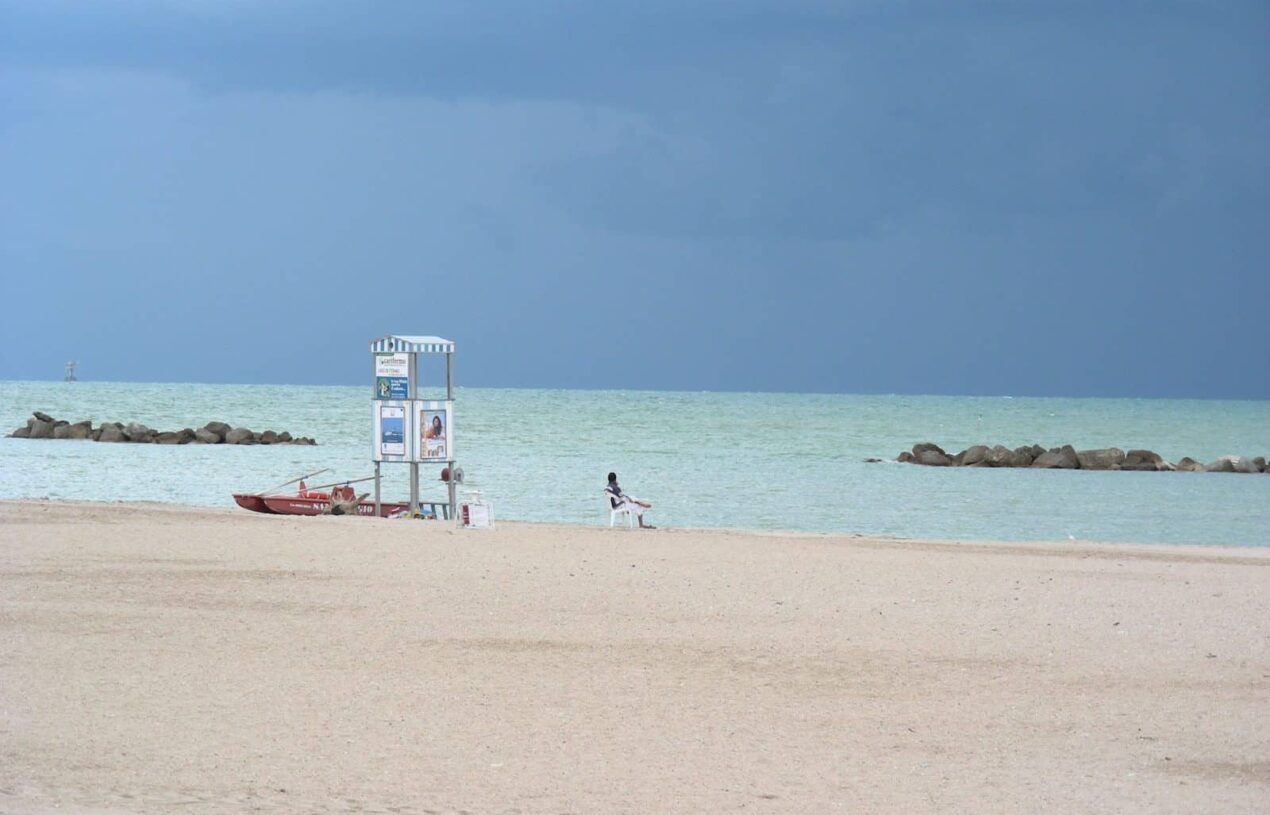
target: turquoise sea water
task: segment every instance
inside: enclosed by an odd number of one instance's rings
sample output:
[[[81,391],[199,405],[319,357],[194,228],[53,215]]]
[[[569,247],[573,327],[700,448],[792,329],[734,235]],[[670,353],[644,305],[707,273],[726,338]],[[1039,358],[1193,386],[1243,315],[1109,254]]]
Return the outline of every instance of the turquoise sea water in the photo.
[[[606,472],[616,469],[626,490],[656,504],[649,518],[665,526],[775,529],[884,534],[904,537],[1015,540],[1082,540],[1270,546],[1270,475],[1126,473],[929,468],[893,463],[894,457],[917,441],[933,441],[952,451],[976,444],[1149,447],[1172,461],[1186,455],[1205,461],[1227,454],[1270,456],[1270,402],[462,389],[456,394],[455,449],[469,487],[482,489],[500,519],[606,524],[601,493]],[[0,438],[0,497],[150,501],[232,507],[231,492],[259,490],[297,474],[327,466],[346,479],[370,474],[370,388],[77,382],[4,382],[0,384],[0,431],[8,433],[37,409],[68,420],[139,421],[161,430],[200,426],[214,419],[259,430],[272,428],[317,438],[317,447],[162,446]],[[406,465],[385,465],[385,499],[406,497]],[[439,466],[423,465],[422,493],[440,497]]]

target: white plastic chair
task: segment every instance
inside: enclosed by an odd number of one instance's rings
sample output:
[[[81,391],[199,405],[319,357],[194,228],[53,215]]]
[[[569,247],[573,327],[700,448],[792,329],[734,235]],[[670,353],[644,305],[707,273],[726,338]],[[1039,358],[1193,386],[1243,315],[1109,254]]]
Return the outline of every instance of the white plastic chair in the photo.
[[[603,493],[605,500],[605,506],[609,513],[610,527],[614,528],[618,515],[625,514],[627,517],[629,528],[634,528],[636,524],[636,512],[630,503],[623,503],[615,508],[612,505],[612,495],[606,491]]]

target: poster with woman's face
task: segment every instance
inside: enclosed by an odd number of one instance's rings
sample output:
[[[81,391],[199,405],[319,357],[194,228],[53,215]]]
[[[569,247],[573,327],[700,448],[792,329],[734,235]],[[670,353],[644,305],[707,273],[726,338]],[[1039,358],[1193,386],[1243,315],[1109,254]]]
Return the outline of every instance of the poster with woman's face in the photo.
[[[446,412],[442,410],[423,410],[421,414],[420,457],[424,459],[447,460],[447,441]]]

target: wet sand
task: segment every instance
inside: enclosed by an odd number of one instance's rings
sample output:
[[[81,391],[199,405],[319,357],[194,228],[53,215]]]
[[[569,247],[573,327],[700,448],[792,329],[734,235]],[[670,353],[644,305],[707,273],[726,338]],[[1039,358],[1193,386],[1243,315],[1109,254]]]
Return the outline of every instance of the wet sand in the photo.
[[[512,524],[477,533],[430,522],[256,516],[236,509],[0,501],[0,812],[158,813],[319,812],[621,813],[1270,812],[1270,553],[1262,549],[896,541],[854,537]]]

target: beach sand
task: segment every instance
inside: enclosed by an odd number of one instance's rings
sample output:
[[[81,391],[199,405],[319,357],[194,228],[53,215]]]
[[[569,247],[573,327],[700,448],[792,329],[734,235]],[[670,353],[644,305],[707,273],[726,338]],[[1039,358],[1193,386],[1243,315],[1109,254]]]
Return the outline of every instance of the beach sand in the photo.
[[[460,531],[441,523],[343,518],[288,518],[171,506],[0,501],[0,812],[162,813],[317,812],[623,813],[1270,812],[1270,552],[1257,549],[1210,549],[1069,543],[1023,545],[897,541],[845,536],[666,530],[639,532],[593,527],[501,523],[491,532]]]

